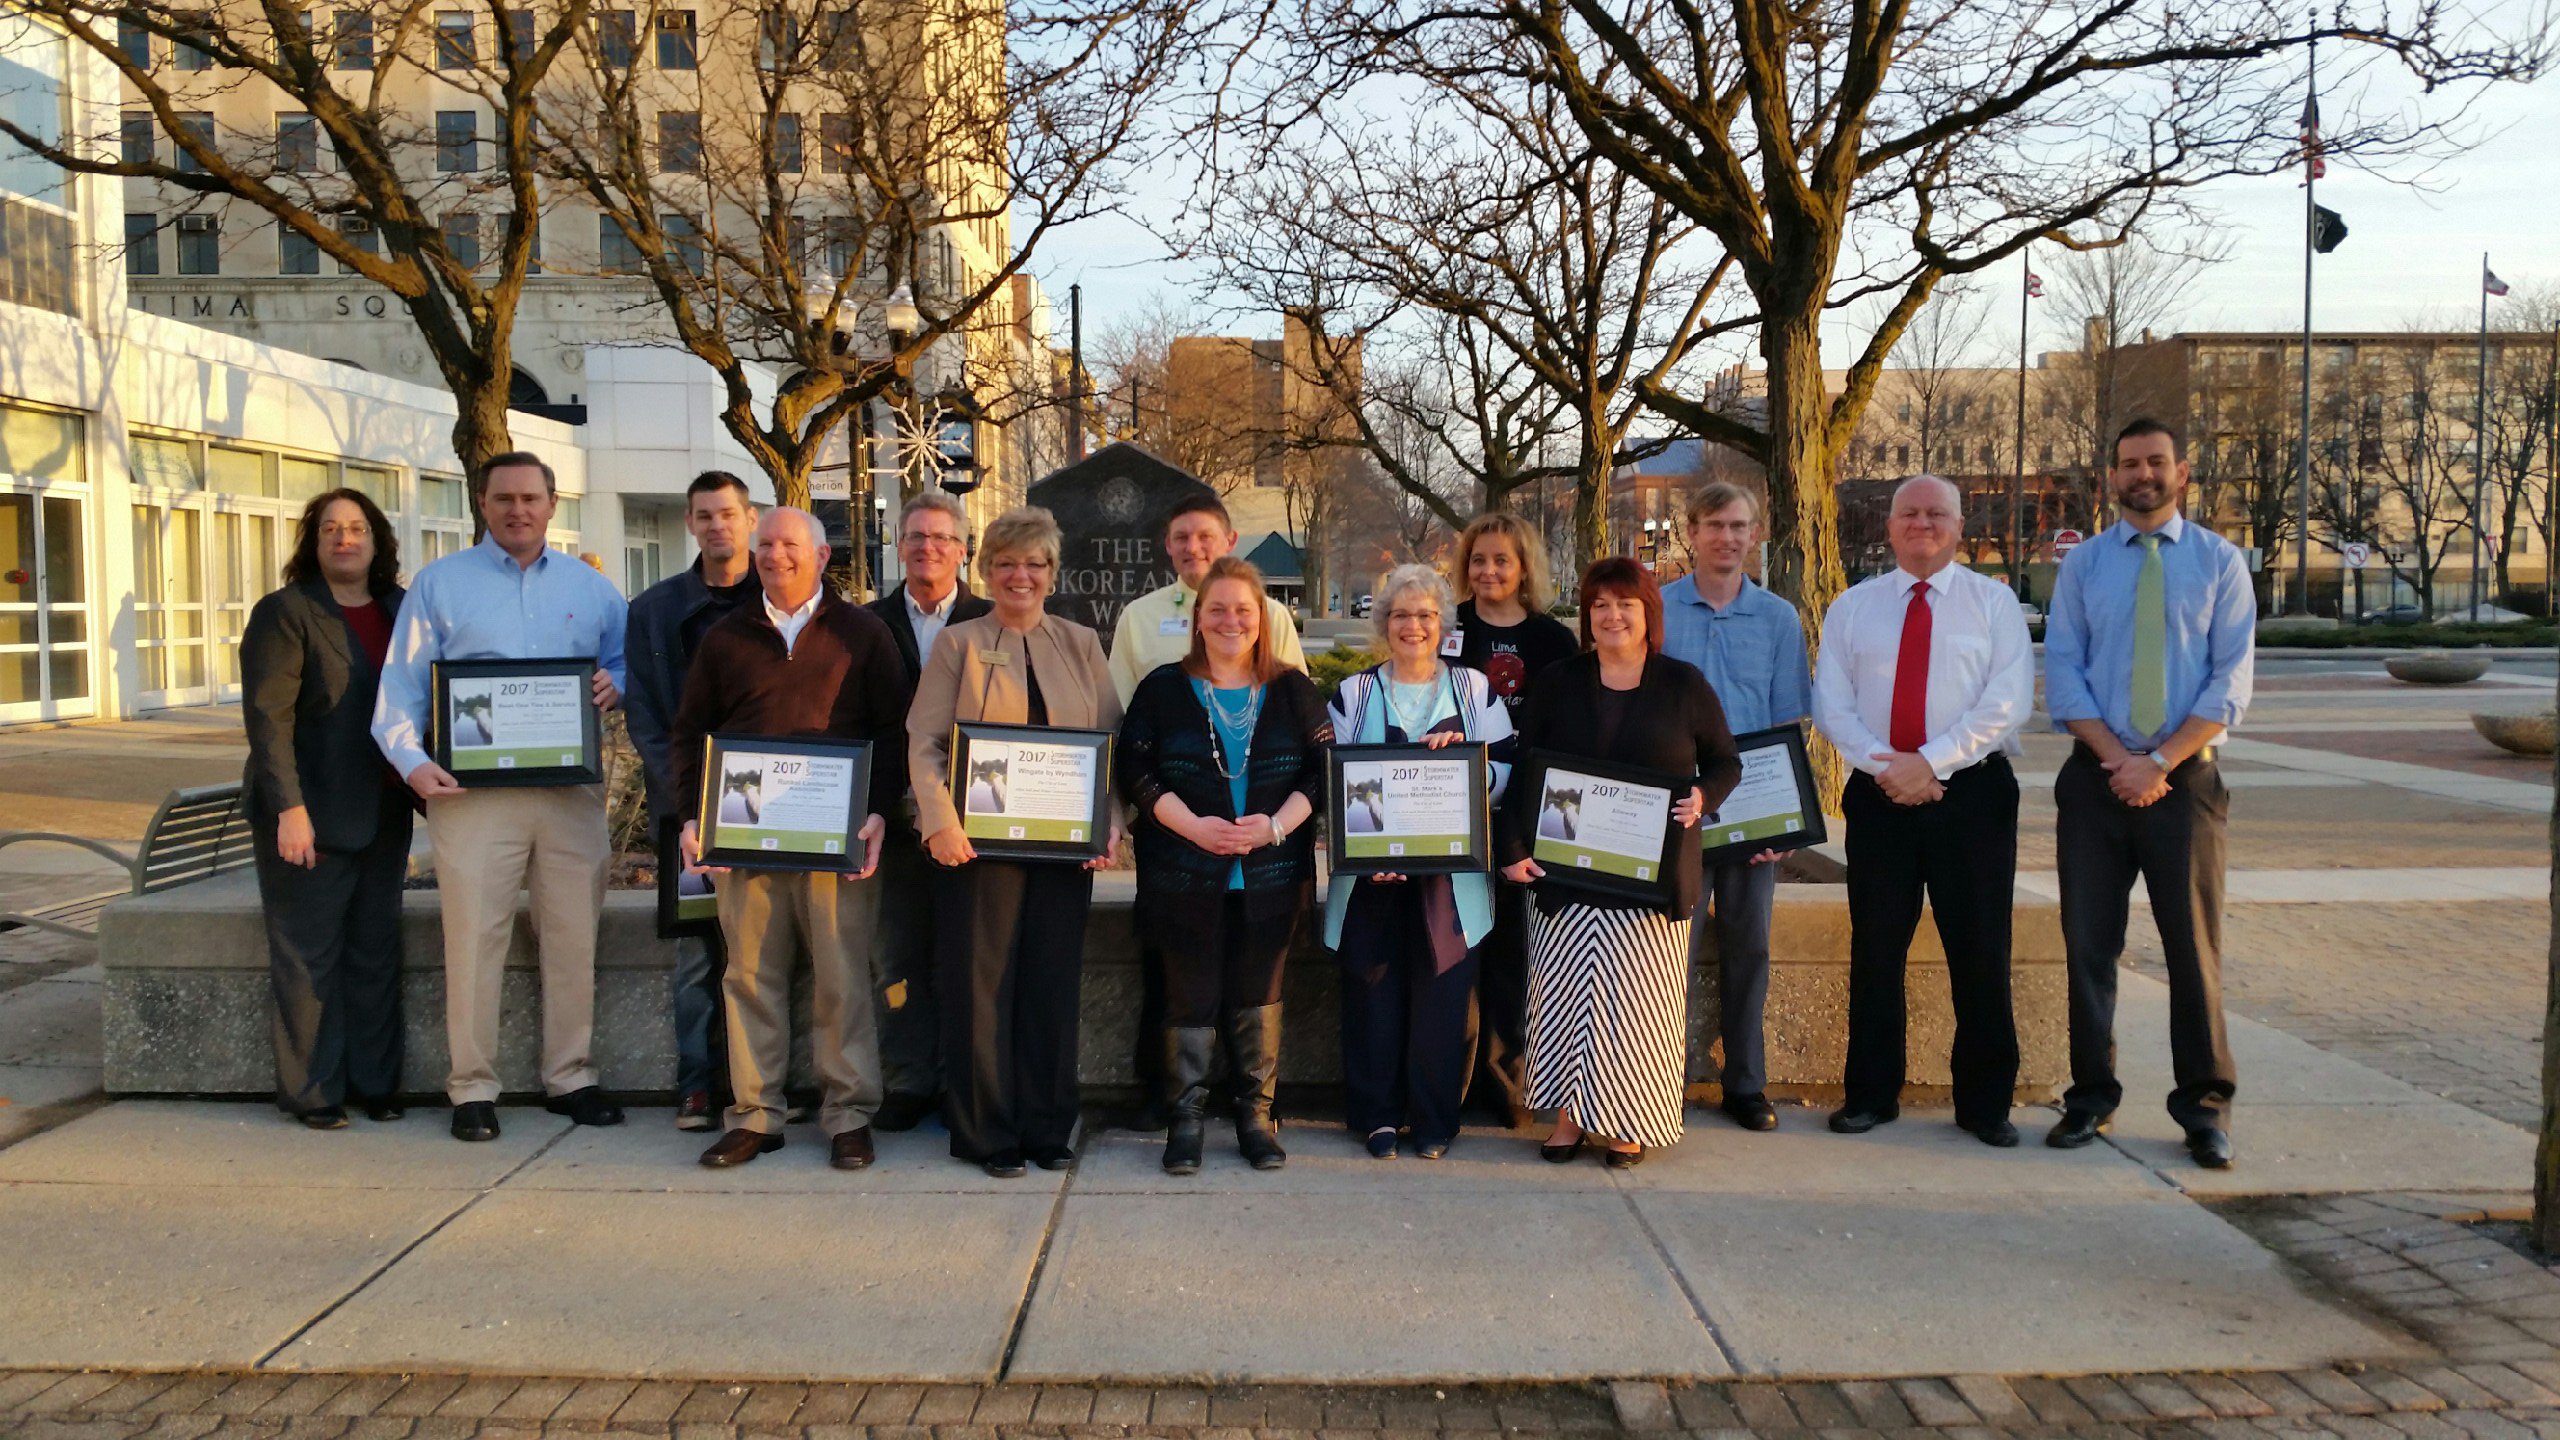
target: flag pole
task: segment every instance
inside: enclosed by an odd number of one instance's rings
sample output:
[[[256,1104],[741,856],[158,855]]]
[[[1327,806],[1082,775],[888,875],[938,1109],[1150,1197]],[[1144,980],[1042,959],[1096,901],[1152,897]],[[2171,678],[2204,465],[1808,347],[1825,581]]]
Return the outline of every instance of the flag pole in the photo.
[[[2489,255],[2484,251],[2480,282],[2477,361],[2475,372],[2475,405],[2472,513],[2474,543],[2471,621],[2479,622],[2486,593],[2484,567],[2490,558],[2490,547],[2485,528],[2485,481],[2488,460],[2485,418],[2490,376],[2487,363],[2486,315],[2490,276]]]
[[[2026,391],[2026,367],[2028,312],[2033,274],[2031,267],[2031,247],[2021,247],[2022,270],[2017,371],[2017,410],[2015,418],[2015,469],[2010,497],[2009,516],[2008,554],[2011,586],[2023,602],[2029,594],[2022,548],[2021,509],[2023,497]]]
[[[2297,613],[2307,619],[2311,613],[2308,557],[2312,403],[2313,269],[2317,223],[2314,195],[2320,164],[2316,126],[2316,40],[2308,48],[2308,94],[2306,116],[2311,117],[2313,133],[2305,138],[2305,213],[2303,279],[2303,346],[2296,516],[2296,578],[2299,608]]]

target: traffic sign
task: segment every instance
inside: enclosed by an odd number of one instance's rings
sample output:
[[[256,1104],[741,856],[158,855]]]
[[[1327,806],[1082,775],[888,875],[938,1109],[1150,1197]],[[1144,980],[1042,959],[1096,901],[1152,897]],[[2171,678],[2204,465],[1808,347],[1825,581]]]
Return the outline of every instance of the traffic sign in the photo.
[[[2352,570],[2361,570],[2368,567],[2372,557],[2371,546],[2365,542],[2349,542],[2342,547],[2341,553],[2345,566]]]
[[[2085,540],[2085,536],[2078,529],[2064,528],[2054,532],[2051,544],[2052,553],[2059,559]]]

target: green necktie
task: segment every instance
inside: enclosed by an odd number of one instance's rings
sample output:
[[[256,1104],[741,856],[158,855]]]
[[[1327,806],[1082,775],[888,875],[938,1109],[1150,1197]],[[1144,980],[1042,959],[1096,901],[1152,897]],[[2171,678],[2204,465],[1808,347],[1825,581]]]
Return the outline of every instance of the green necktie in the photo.
[[[2138,575],[2134,606],[2134,630],[2130,690],[2130,719],[2132,728],[2146,737],[2156,737],[2166,723],[2166,620],[2164,566],[2159,549],[2161,537],[2155,534],[2139,536],[2145,552]]]

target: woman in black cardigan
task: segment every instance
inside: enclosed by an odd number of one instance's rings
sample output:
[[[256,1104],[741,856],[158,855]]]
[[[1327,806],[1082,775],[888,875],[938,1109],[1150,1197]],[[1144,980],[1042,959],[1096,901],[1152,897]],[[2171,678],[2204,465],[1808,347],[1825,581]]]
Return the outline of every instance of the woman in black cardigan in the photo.
[[[379,675],[401,600],[395,537],[378,506],[358,490],[340,489],[318,496],[305,508],[283,587],[263,598],[251,611],[241,642],[242,712],[250,752],[243,783],[270,948],[278,1106],[315,1129],[344,1128],[350,1100],[379,1122],[398,1118],[402,1055],[400,915],[414,815],[407,788],[390,768],[369,732]]]
[[[1538,924],[1530,961],[1528,1104],[1558,1111],[1557,1127],[1541,1153],[1558,1164],[1572,1160],[1589,1132],[1606,1138],[1605,1163],[1620,1169],[1640,1163],[1648,1146],[1675,1144],[1682,1135],[1681,1102],[1686,1057],[1688,928],[1702,885],[1697,843],[1682,841],[1672,873],[1673,893],[1659,904],[1622,899],[1556,881],[1537,884]],[[1603,760],[1696,778],[1673,812],[1677,822],[1692,829],[1730,793],[1741,774],[1739,755],[1717,698],[1695,667],[1660,655],[1663,607],[1653,577],[1631,559],[1617,557],[1595,562],[1581,584],[1583,654],[1542,672],[1517,720],[1524,765],[1538,752]],[[1546,874],[1530,857],[1543,785],[1515,783],[1508,791],[1498,834],[1506,878],[1526,884]]]
[[[1163,1164],[1168,1173],[1193,1174],[1201,1163],[1208,1074],[1219,1024],[1224,1023],[1233,1062],[1238,1150],[1258,1170],[1285,1164],[1272,1115],[1280,1047],[1282,966],[1313,890],[1312,827],[1332,731],[1321,696],[1306,676],[1277,662],[1263,629],[1267,601],[1258,570],[1230,556],[1213,565],[1200,584],[1190,654],[1147,675],[1129,701],[1115,752],[1115,780],[1133,815],[1141,922],[1167,962],[1166,1099],[1171,1115]]]

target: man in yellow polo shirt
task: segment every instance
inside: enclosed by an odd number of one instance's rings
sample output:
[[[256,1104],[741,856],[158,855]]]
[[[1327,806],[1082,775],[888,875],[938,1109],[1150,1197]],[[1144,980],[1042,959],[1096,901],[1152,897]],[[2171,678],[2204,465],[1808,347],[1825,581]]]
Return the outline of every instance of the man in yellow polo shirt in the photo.
[[[1214,561],[1232,552],[1238,538],[1227,509],[1213,493],[1204,491],[1176,503],[1166,518],[1161,546],[1178,579],[1130,603],[1120,614],[1110,647],[1109,670],[1124,706],[1146,675],[1159,666],[1181,660],[1189,653],[1196,588]],[[1275,599],[1269,601],[1266,621],[1273,654],[1283,663],[1302,671],[1307,667],[1295,622],[1288,609]]]

